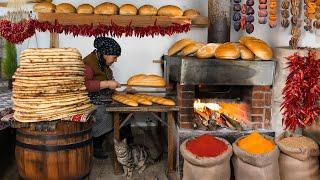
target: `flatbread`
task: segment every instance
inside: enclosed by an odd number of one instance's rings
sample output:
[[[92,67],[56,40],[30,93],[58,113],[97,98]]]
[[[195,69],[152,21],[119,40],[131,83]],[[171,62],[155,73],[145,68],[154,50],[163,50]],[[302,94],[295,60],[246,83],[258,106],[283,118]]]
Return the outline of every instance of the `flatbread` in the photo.
[[[27,57],[36,55],[37,56],[59,56],[57,57],[62,56],[72,56],[81,57],[81,54],[80,54],[76,52],[65,52],[57,51],[55,52],[35,52],[37,53],[31,52],[24,52],[20,54],[20,57]]]
[[[58,102],[52,102],[48,104],[40,103],[24,103],[16,102],[15,101],[14,106],[19,108],[19,110],[17,111],[24,112],[29,112],[45,110],[54,109],[61,109],[61,107],[66,107],[72,105],[83,103],[84,104],[89,104],[89,100],[87,97],[86,99],[82,99],[74,101]]]
[[[55,76],[66,76],[64,77],[74,76],[78,77],[80,76],[84,76],[84,72],[54,72],[44,73],[28,72],[16,72],[14,76],[17,77],[17,76],[24,77],[37,77],[50,76],[54,77]]]
[[[62,102],[77,101],[83,99],[88,99],[89,97],[84,95],[82,96],[71,96],[67,97],[59,98],[58,97],[50,99],[44,98],[38,98],[28,99],[12,98],[13,103],[32,103],[30,104],[34,103],[49,104],[51,104],[53,102]]]
[[[14,119],[20,122],[34,122],[47,121],[51,121],[65,118],[84,113],[89,112],[95,109],[95,107],[93,106],[84,110],[81,110],[67,113],[57,114],[53,116],[45,118],[41,117],[39,117],[27,118],[20,115],[17,115],[15,112],[13,116],[14,118]]]
[[[27,80],[31,80],[37,82],[35,81],[42,80],[80,80],[84,81],[84,76],[46,76],[34,77],[30,77],[18,76],[14,75],[13,77],[14,79]]]
[[[64,66],[69,65],[80,66],[80,65],[84,66],[84,65],[83,61],[64,61],[48,62],[43,61],[41,62],[21,62],[20,60],[19,64],[22,66],[28,67],[31,66],[33,67],[39,65],[39,66],[44,65],[53,66],[57,66],[59,65]]]
[[[89,103],[85,103],[87,104],[83,104],[68,106],[55,108],[49,109],[43,109],[37,110],[27,109],[30,111],[25,111],[23,112],[19,110],[26,110],[23,108],[16,107],[14,106],[13,108],[17,114],[22,116],[25,117],[48,117],[57,114],[67,113],[69,112],[83,110],[91,107],[92,105]]]
[[[25,63],[24,65],[23,63],[23,68],[27,69],[30,68],[41,67],[39,68],[54,67],[64,67],[67,65],[60,63],[54,63],[56,64],[51,63],[47,64],[48,63],[35,63],[29,64],[31,63]],[[78,67],[82,68],[86,66],[83,64],[78,63],[78,64],[71,63],[67,66],[70,67]]]
[[[38,90],[18,90],[14,89],[13,88],[12,93],[19,94],[29,95],[36,94],[47,94],[62,93],[73,92],[82,90],[86,90],[86,87],[79,87],[81,88],[77,88],[61,89],[48,89],[38,88]]]
[[[80,52],[75,48],[29,48],[21,52],[22,54],[25,53],[31,52],[32,53],[50,52],[76,52],[80,54]]]
[[[66,98],[71,96],[75,96],[88,95],[88,92],[86,91],[82,91],[78,92],[71,92],[67,93],[51,94],[41,94],[34,96],[25,95],[17,94],[12,94],[12,98],[23,99],[28,99],[39,100],[36,98],[41,98],[45,100],[47,99],[48,100],[55,99],[61,97],[61,98],[64,97]]]

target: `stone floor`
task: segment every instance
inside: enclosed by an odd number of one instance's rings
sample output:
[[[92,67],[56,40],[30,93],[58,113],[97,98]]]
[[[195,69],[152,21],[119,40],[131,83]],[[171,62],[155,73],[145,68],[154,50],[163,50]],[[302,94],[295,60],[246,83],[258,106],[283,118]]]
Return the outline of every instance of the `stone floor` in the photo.
[[[94,159],[93,167],[88,180],[106,180],[104,179],[113,180],[124,180],[127,178],[124,176],[115,176],[113,173],[112,160],[113,160],[111,151],[113,146],[112,143],[113,138],[111,133],[105,143],[105,147],[107,151],[108,151],[110,155],[108,159],[102,160]],[[178,179],[175,174],[171,174],[167,175],[166,172],[166,156],[165,154],[161,161],[153,165],[148,167],[144,172],[144,173],[140,175],[135,171],[133,177],[130,179],[135,180],[176,180]],[[154,142],[154,138],[158,138],[156,133],[147,131],[143,134],[134,134],[134,142],[140,144],[144,144],[151,150],[151,154],[154,158],[159,154],[157,148],[159,144]],[[12,165],[13,164],[5,174],[4,177],[0,177],[1,180],[19,180],[19,178],[16,167],[16,165],[13,161]]]

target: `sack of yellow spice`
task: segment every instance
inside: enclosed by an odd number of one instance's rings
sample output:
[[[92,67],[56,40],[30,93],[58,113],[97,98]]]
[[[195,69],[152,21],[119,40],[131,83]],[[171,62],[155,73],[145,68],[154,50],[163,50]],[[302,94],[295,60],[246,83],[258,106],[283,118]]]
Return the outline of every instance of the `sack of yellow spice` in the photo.
[[[242,139],[239,140],[237,144],[239,148],[249,153],[256,154],[264,154],[273,150],[275,146],[274,142],[273,142],[270,140],[265,138],[257,132],[255,130],[254,132],[247,136]]]
[[[277,146],[273,141],[272,137],[262,135],[257,132],[254,132],[247,136],[241,137],[233,143],[234,156],[232,157],[232,161],[234,169],[235,180],[247,180],[251,179],[268,180],[280,180],[279,166],[278,164],[279,150]]]

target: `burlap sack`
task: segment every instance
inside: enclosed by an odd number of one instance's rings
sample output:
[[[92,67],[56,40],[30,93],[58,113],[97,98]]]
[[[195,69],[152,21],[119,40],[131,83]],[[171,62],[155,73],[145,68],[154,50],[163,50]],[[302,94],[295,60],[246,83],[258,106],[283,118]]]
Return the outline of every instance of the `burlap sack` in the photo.
[[[279,154],[279,150],[277,146],[271,151],[265,154],[259,155],[251,154],[247,152],[242,150],[237,146],[237,142],[244,137],[242,137],[233,143],[234,156],[232,157],[232,161],[234,169],[235,180],[280,180],[278,161]],[[264,136],[267,138],[272,139],[271,137]]]
[[[319,153],[319,148],[313,149],[308,149],[292,148],[288,147],[283,144],[279,143],[280,140],[284,138],[293,135],[290,135],[286,133],[282,133],[281,135],[277,137],[276,142],[278,144],[279,148],[281,151],[279,159],[279,164],[281,180],[318,180],[320,179],[319,170],[319,163],[318,159]]]
[[[232,155],[232,147],[229,142],[223,139],[219,138],[216,138],[226,143],[228,147],[228,149],[222,154],[216,157],[207,158],[203,157],[198,157],[186,149],[186,144],[187,140],[182,143],[180,147],[180,151],[183,157],[184,157],[183,176],[182,180],[229,180],[231,175],[230,163],[230,159]]]

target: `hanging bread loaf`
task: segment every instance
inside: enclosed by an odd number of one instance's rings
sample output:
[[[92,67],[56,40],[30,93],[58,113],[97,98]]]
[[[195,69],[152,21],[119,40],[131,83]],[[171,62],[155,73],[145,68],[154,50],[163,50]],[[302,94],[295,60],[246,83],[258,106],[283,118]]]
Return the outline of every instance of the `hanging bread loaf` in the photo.
[[[77,13],[80,14],[93,14],[94,12],[94,7],[92,5],[88,4],[84,4],[80,5],[77,9]]]
[[[121,6],[119,12],[120,15],[137,15],[138,10],[134,5],[130,4],[125,4]]]
[[[148,106],[152,105],[152,102],[149,100],[145,98],[130,94],[128,94],[124,95],[128,98],[137,102],[140,104],[145,105],[150,105]]]
[[[76,8],[72,5],[68,3],[60,3],[62,4],[58,4],[56,7],[56,8],[55,12],[58,13],[76,13]]]
[[[183,16],[183,12],[179,7],[172,5],[168,5],[164,6],[159,9],[157,14],[159,15],[157,16],[165,16],[174,17]]]
[[[247,47],[250,50],[255,54],[256,58],[263,60],[268,60],[272,59],[273,55],[272,49],[271,48],[268,44],[261,40],[253,37],[244,36],[240,38],[240,43]]]
[[[34,5],[33,7],[33,11],[35,12],[44,13],[50,13],[55,12],[55,10],[56,6],[53,4],[49,2],[42,2],[44,3],[39,3]]]
[[[196,53],[200,48],[204,46],[204,44],[202,43],[193,43],[189,45],[182,49],[181,54],[183,56],[188,56],[188,55]]]
[[[239,43],[235,43],[235,44],[238,48],[240,51],[241,59],[246,60],[254,60],[255,56],[252,51],[251,51],[246,47],[243,45]]]
[[[145,98],[153,102],[154,103],[162,105],[170,106],[174,106],[175,104],[175,102],[173,100],[169,99],[156,96],[141,94],[137,94],[134,96]]]
[[[126,95],[122,94],[116,94],[112,96],[112,98],[113,100],[118,102],[129,106],[136,107],[138,106],[138,103],[135,101],[126,97]]]
[[[185,10],[183,14],[183,16],[190,17],[196,17],[200,15],[200,14],[197,10],[193,9],[187,9],[189,10]]]
[[[168,55],[171,56],[176,54],[182,50],[184,48],[189,45],[194,43],[194,41],[190,39],[182,39],[178,41],[171,46],[168,51]]]
[[[119,10],[119,7],[116,5],[112,3],[106,2],[101,4],[96,7],[95,6],[94,13],[97,14],[110,15],[114,15],[118,14]]]
[[[138,74],[139,75],[132,76],[132,77],[128,79],[127,84],[133,86],[142,86],[159,87],[165,87],[166,85],[166,81],[161,77],[156,75],[152,75]]]
[[[204,59],[211,58],[215,56],[215,52],[217,48],[220,44],[218,43],[210,43],[200,48],[196,53],[196,57],[200,59]]]
[[[219,59],[236,59],[240,58],[240,51],[235,44],[228,42],[229,43],[225,43],[217,47],[215,53],[215,57]]]
[[[158,11],[159,10],[155,7],[151,5],[144,5],[140,7],[138,11],[139,16],[140,15],[147,16],[156,16]]]

